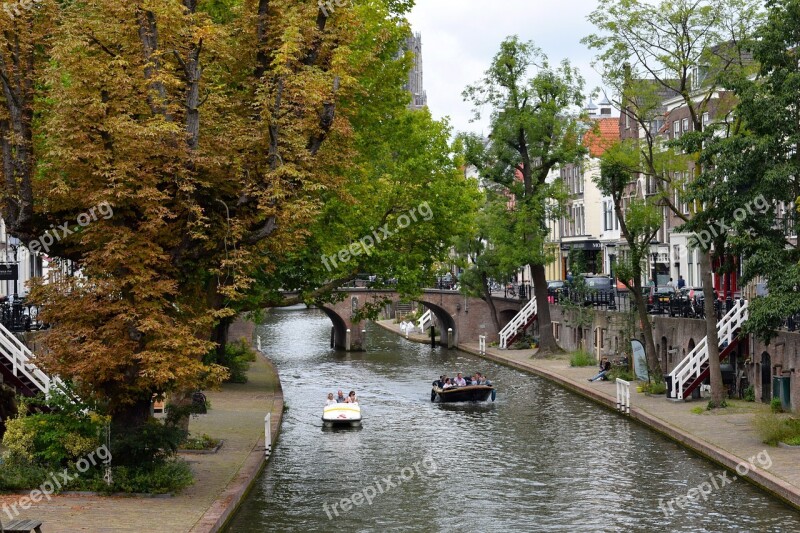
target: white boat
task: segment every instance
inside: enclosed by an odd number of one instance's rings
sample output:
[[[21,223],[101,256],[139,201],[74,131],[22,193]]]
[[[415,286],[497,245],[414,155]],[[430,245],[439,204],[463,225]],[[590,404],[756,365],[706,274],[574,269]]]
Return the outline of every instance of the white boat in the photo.
[[[335,403],[324,407],[322,419],[325,426],[345,426],[356,427],[361,425],[362,418],[359,403]]]

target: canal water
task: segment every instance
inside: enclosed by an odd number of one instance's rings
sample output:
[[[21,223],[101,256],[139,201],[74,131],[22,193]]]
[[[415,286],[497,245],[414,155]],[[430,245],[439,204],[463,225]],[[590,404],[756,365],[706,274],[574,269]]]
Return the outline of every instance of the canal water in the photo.
[[[370,324],[366,352],[346,353],[329,349],[331,321],[318,310],[273,310],[258,329],[264,347],[280,371],[286,403],[281,436],[270,461],[228,531],[327,532],[407,531],[412,532],[461,531],[498,532],[555,531],[800,531],[800,515],[742,480],[728,482],[720,468],[651,431],[543,380],[460,352],[411,343]],[[443,373],[452,374],[482,371],[498,386],[497,402],[482,404],[441,404],[430,402],[430,382]],[[339,389],[358,392],[364,418],[362,429],[324,430],[320,418],[326,395]],[[693,487],[703,491],[703,496],[685,499]]]

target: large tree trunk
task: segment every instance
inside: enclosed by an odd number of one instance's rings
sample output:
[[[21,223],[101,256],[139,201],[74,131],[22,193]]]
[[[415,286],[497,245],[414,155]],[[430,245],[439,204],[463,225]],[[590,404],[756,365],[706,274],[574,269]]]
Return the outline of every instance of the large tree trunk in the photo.
[[[661,371],[656,350],[649,316],[647,312],[646,304],[642,292],[641,275],[636,275],[633,280],[634,284],[633,291],[633,298],[634,302],[640,322],[645,342],[646,356],[648,368],[648,375],[657,383],[662,381]]]
[[[703,280],[704,302],[704,310],[706,323],[710,378],[712,393],[711,403],[716,407],[720,407],[725,397],[724,385],[722,379],[719,356],[719,341],[717,333],[717,319],[715,311],[715,301],[713,287],[711,251],[699,253],[700,259],[701,280]]]
[[[539,350],[536,355],[543,356],[561,353],[564,351],[558,344],[553,333],[548,297],[545,267],[544,265],[531,265],[531,270],[534,286],[533,288],[536,299],[539,335]]]

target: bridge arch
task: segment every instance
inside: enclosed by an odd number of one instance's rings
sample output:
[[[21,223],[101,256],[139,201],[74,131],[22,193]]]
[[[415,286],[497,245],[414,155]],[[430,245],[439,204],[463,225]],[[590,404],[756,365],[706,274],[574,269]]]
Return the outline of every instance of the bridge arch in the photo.
[[[330,319],[333,325],[333,347],[340,349],[346,349],[346,331],[348,327],[345,321],[336,311],[325,306],[320,306],[320,308]]]
[[[454,344],[458,344],[458,333],[455,320],[451,314],[441,306],[427,301],[422,300],[418,302],[430,310],[436,316],[443,344],[447,343],[447,330],[450,328],[453,332],[453,340]]]

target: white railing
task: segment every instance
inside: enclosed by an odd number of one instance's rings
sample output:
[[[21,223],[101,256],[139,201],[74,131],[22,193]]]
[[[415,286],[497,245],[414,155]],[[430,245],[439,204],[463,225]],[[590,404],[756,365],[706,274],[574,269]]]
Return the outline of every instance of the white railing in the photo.
[[[616,406],[619,411],[624,414],[630,414],[630,382],[617,378],[616,381]]]
[[[486,335],[480,335],[479,338],[479,352],[482,356],[486,354]]]
[[[50,392],[52,388],[63,384],[59,378],[51,378],[37,367],[33,362],[34,357],[32,352],[11,332],[4,326],[0,323],[0,355],[12,363],[12,371],[14,376],[19,377],[23,376],[35,386],[40,391],[49,396]]]
[[[537,313],[536,299],[532,298],[514,317],[500,332],[500,349],[506,349],[509,341],[515,336],[516,336],[520,329],[526,327]]]
[[[420,318],[418,321],[418,327],[423,334],[432,324],[433,315],[431,310],[429,308]]]
[[[682,400],[685,386],[689,384],[700,376],[705,370],[704,365],[709,361],[707,342],[707,337],[704,337],[694,348],[670,373],[672,380],[672,390],[669,397]],[[740,299],[735,302],[733,307],[717,324],[717,331],[720,351],[735,340],[736,331],[740,329],[749,316],[748,309],[749,304],[747,300]]]

